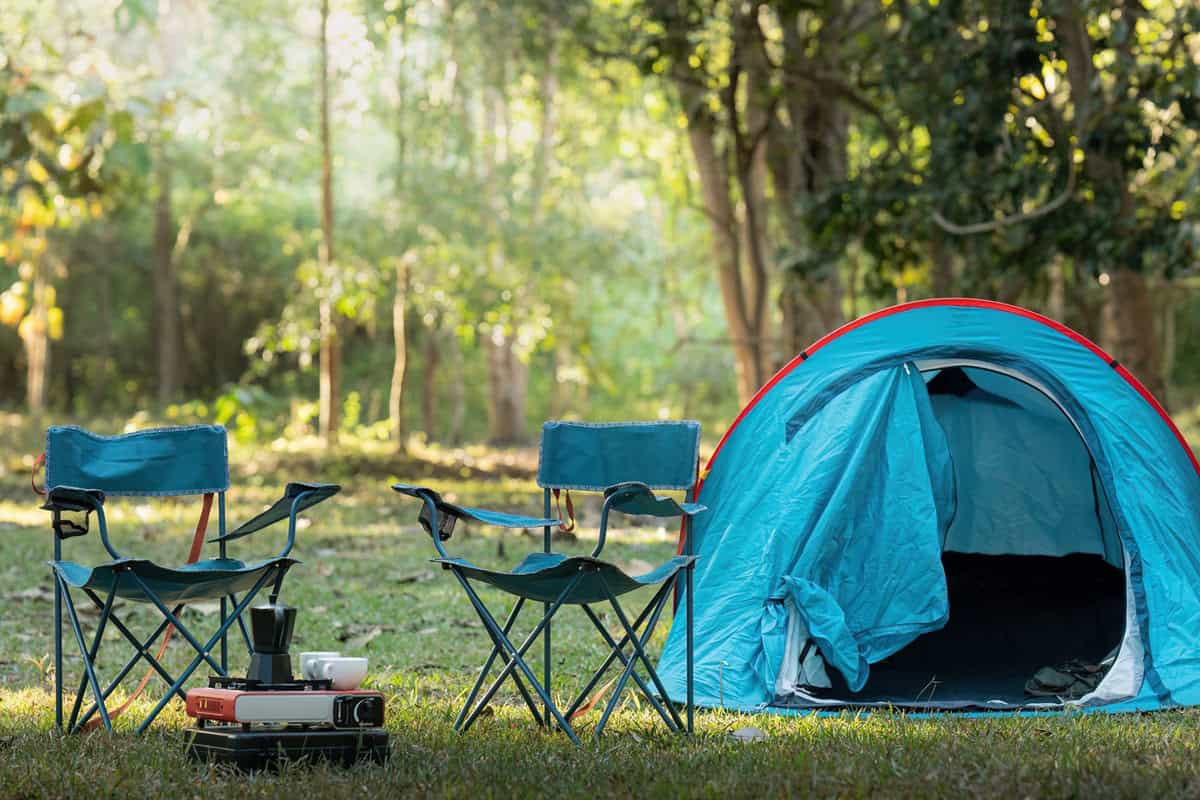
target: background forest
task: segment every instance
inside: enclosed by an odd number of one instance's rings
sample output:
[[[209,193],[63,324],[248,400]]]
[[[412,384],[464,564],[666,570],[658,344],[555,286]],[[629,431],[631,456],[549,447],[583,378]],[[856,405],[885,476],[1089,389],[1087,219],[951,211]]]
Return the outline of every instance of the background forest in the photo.
[[[813,340],[848,319],[901,300],[961,294],[1019,303],[1061,319],[1109,348],[1177,413],[1200,399],[1200,6],[1188,0],[560,0],[238,0],[5,0],[0,18],[0,403],[33,419],[217,419],[245,441],[310,434],[332,444],[340,434],[394,441],[526,443],[544,418],[695,417],[716,435],[769,374]]]

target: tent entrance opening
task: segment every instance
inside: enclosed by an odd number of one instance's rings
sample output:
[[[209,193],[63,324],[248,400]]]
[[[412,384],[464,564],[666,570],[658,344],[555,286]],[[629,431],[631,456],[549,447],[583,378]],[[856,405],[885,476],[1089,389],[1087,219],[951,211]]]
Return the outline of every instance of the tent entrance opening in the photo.
[[[871,667],[868,681],[857,691],[851,691],[836,669],[827,669],[829,685],[777,698],[777,705],[888,704],[922,708],[1010,708],[1079,698],[1078,687],[1064,696],[1030,694],[1026,688],[1041,668],[1057,669],[1068,664],[1100,665],[1116,656],[1127,627],[1124,554],[1095,463],[1076,425],[1047,391],[1023,376],[1002,368],[975,363],[917,365],[954,466],[954,508],[941,545],[949,609],[948,621],[940,629],[925,633]]]

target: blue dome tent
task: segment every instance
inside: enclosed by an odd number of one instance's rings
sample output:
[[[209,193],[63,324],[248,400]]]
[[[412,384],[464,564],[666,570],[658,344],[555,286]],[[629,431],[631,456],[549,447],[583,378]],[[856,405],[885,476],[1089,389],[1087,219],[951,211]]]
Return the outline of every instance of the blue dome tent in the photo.
[[[1118,711],[1200,704],[1200,464],[1161,406],[1123,366],[1077,332],[1028,310],[978,299],[935,299],[888,308],[847,324],[802,352],[759,391],[722,438],[695,488],[698,501],[710,509],[694,522],[696,703],[746,711],[888,706],[927,710],[1006,711],[1079,707]],[[1096,675],[1084,692],[1032,697],[1025,686],[1039,668],[1084,664]],[[658,670],[673,700],[684,696],[683,625],[673,627]]]

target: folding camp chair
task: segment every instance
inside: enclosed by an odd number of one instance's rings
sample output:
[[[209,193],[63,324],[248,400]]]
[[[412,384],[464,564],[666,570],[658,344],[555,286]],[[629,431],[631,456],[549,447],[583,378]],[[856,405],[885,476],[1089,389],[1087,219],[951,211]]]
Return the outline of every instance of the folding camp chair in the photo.
[[[570,722],[615,660],[624,666],[593,735],[599,738],[630,679],[672,732],[693,732],[692,574],[695,557],[690,554],[690,519],[705,507],[654,495],[651,489],[693,489],[698,461],[699,423],[668,421],[663,422],[595,424],[549,421],[543,426],[538,481],[543,490],[544,519],[523,517],[450,504],[429,487],[396,484],[392,489],[424,501],[419,521],[431,536],[440,557],[434,560],[456,576],[494,645],[454,724],[464,733],[489,704],[504,681],[510,677],[538,725],[558,725],[576,745],[581,743]],[[610,654],[565,712],[551,698],[551,620],[561,607],[579,605],[609,648]],[[684,518],[685,537],[683,553],[645,574],[631,577],[616,565],[598,558],[604,548],[610,511],[628,514]],[[458,519],[511,528],[543,528],[544,551],[531,553],[510,571],[486,569],[449,555],[444,547]],[[679,716],[644,649],[680,576],[684,577],[687,676],[686,723]],[[551,517],[551,499],[564,491],[572,526],[571,489],[604,492],[597,545],[589,556],[572,556],[551,552],[552,529],[566,524]],[[485,606],[471,581],[486,583],[516,597],[515,604],[502,625]],[[508,637],[526,601],[543,604],[542,618],[518,647]],[[631,621],[617,598],[649,585],[659,587],[645,608]],[[540,683],[524,658],[539,635],[543,641],[543,675]],[[607,604],[620,624],[621,639],[614,639],[592,605]],[[480,698],[480,691],[498,657],[503,662],[499,673]],[[540,710],[529,689],[542,701]],[[637,672],[640,665],[650,683]]]
[[[62,627],[63,607],[82,657],[83,671],[66,730],[79,731],[97,711],[107,730],[113,729],[106,700],[143,658],[170,688],[136,729],[141,733],[175,695],[184,699],[183,685],[203,662],[221,676],[226,676],[228,629],[236,621],[251,652],[250,638],[242,615],[263,587],[272,584],[271,599],[274,603],[287,570],[298,562],[288,556],[294,545],[297,514],[340,491],[335,484],[288,483],[283,496],[269,508],[236,529],[226,532],[225,493],[229,485],[225,429],[217,426],[193,426],[146,430],[112,437],[99,436],[75,427],[52,427],[47,432],[45,509],[51,511],[54,536],[54,560],[50,562],[55,583],[54,618],[56,726],[63,729],[62,672]],[[109,539],[104,507],[106,495],[205,495],[190,563],[176,568],[163,567],[149,560],[125,557],[116,550]],[[226,557],[226,544],[285,519],[289,521],[286,545],[276,557],[247,562]],[[101,543],[112,559],[93,568],[62,560],[62,540],[88,533],[88,518],[95,512]],[[136,652],[102,691],[95,664],[105,630],[111,624]],[[155,640],[172,626],[195,651],[195,656],[179,676],[172,676],[150,651]],[[179,618],[187,602],[219,598],[220,622],[215,633],[202,641]],[[149,638],[137,638],[116,612],[115,598],[153,605],[163,618]],[[80,590],[100,611],[90,645],[85,639],[71,589]],[[214,495],[217,499],[219,535],[209,541],[218,543],[218,557],[197,561]],[[80,718],[81,703],[89,685],[94,702]],[[63,516],[67,513],[84,513],[82,525]],[[211,652],[219,644],[219,661]]]

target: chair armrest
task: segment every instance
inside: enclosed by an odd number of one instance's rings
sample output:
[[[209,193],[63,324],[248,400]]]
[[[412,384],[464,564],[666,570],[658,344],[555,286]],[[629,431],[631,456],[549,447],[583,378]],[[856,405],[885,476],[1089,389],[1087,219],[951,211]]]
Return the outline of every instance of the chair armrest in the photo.
[[[84,512],[99,510],[105,502],[105,495],[98,490],[59,486],[48,490],[45,503],[40,508],[51,511]]]
[[[463,519],[493,526],[509,528],[533,528],[561,525],[561,520],[557,519],[529,517],[482,509],[462,506],[445,501],[438,492],[428,487],[403,484],[395,484],[392,488],[399,493],[425,501],[426,505],[419,517],[419,521],[426,532],[432,534],[432,513],[429,509],[429,505],[433,506],[439,515],[445,515],[451,522],[438,521],[439,539],[444,542],[450,538],[454,526],[452,520]]]
[[[695,503],[679,503],[669,497],[655,495],[646,484],[638,482],[627,482],[611,485],[605,491],[605,498],[601,513],[597,545],[592,553],[592,557],[598,558],[605,545],[609,511],[616,510],[628,515],[640,515],[662,517],[676,517],[683,516],[689,518],[706,510],[706,506]]]
[[[613,509],[628,515],[640,515],[662,517],[694,516],[708,509],[705,505],[694,503],[680,503],[669,497],[655,495],[645,484],[630,482],[610,486],[605,491],[606,503]]]
[[[88,515],[94,511],[101,516],[101,532],[105,547],[111,549],[108,545],[103,516],[104,493],[98,490],[61,486],[52,488],[47,491],[46,499],[41,508],[53,512],[52,528],[59,540],[85,535],[89,532]],[[83,525],[62,517],[63,512],[85,513]]]
[[[285,519],[289,519],[292,529],[299,513],[331,497],[339,492],[341,487],[336,484],[313,484],[297,482],[289,482],[286,487],[283,495],[268,508],[248,521],[222,536],[210,538],[209,542],[218,542],[234,540],[249,535]],[[290,534],[295,534],[293,529]]]

